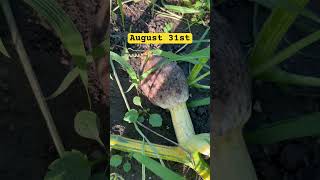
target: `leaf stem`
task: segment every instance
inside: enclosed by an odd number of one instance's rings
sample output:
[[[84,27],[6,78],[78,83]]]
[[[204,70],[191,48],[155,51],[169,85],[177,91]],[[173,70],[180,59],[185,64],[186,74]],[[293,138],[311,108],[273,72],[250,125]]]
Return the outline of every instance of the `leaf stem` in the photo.
[[[14,19],[8,0],[1,0],[0,2],[9,27],[13,42],[17,51],[20,60],[33,92],[41,111],[44,117],[51,136],[53,140],[54,144],[59,155],[61,157],[64,151],[64,147],[57,130],[51,114],[48,107],[43,95],[39,84],[35,74],[30,63],[30,61],[27,54],[23,44]]]
[[[186,103],[181,103],[169,109],[172,119],[172,121],[177,139],[179,144],[184,143],[182,142],[187,142],[190,137],[194,135],[195,135],[193,124],[187,108]]]
[[[127,152],[135,152],[142,153],[144,150],[144,154],[149,157],[158,158],[159,155],[161,159],[182,163],[185,164],[190,163],[189,156],[184,150],[178,147],[174,146],[167,146],[155,144],[149,145],[150,144],[145,144],[141,141],[123,137],[118,135],[111,135],[110,138],[110,147],[113,149],[119,150]],[[157,152],[156,153],[152,147],[153,146],[156,150],[157,148]]]
[[[236,180],[257,180],[256,174],[251,161],[250,157],[248,153],[247,148],[242,135],[242,131],[240,128],[236,128],[231,132],[225,135],[214,138],[213,143],[214,143],[213,150],[214,158],[212,159],[214,172],[213,175],[213,179]]]

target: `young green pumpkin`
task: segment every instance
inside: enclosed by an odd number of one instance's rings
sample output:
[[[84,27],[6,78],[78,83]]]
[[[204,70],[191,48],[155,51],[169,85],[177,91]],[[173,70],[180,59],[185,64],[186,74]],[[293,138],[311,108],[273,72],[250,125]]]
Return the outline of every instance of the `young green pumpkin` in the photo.
[[[195,134],[193,126],[186,104],[186,102],[189,96],[188,86],[186,78],[181,68],[177,64],[176,62],[171,62],[162,65],[162,66],[150,74],[144,79],[140,83],[139,87],[143,94],[154,104],[164,109],[168,109],[171,114],[173,124],[178,142],[180,144],[185,142]],[[163,58],[159,56],[152,56],[145,62],[141,64],[140,72],[146,72],[157,65],[164,62]]]
[[[257,180],[256,174],[251,161],[242,133],[242,128],[249,118],[251,113],[251,102],[250,79],[246,64],[241,54],[241,49],[239,43],[233,34],[232,29],[223,18],[213,11],[212,15],[214,20],[212,23],[214,28],[213,33],[214,44],[213,49],[213,69],[212,67],[213,80],[211,86],[213,89],[213,97],[211,103],[212,112],[213,146],[213,158],[211,158],[211,164],[213,167],[213,178],[219,180]]]

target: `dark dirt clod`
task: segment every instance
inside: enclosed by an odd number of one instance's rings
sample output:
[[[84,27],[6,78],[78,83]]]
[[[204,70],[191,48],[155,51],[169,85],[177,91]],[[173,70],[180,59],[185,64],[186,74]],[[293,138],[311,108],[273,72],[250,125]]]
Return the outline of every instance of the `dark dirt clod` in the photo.
[[[305,146],[297,144],[287,144],[289,145],[285,146],[281,153],[281,157],[280,161],[286,170],[291,171],[295,171],[299,168],[306,166],[307,156],[307,150]]]

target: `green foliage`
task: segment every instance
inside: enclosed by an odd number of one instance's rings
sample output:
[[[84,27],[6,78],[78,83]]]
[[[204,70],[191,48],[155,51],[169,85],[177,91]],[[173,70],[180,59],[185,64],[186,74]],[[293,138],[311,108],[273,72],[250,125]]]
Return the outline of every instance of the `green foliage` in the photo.
[[[91,170],[90,164],[86,156],[80,152],[78,151],[72,151],[70,152],[65,152],[64,155],[60,158],[52,162],[49,167],[49,170],[46,175],[44,179],[45,180],[88,180],[90,176]]]
[[[141,98],[139,96],[135,96],[133,99],[133,103],[138,106],[142,107],[141,102]]]
[[[74,120],[74,126],[75,130],[80,136],[91,139],[95,140],[100,144],[103,146],[104,146],[102,141],[99,136],[99,123],[100,121],[98,117],[95,113],[91,111],[84,110],[79,112],[78,112]]]
[[[131,163],[127,162],[123,164],[123,168],[124,172],[128,173],[131,169]]]
[[[151,126],[152,124],[152,127],[161,127],[162,125],[162,120],[163,122],[161,115],[159,114],[150,114],[149,118],[149,122]]]
[[[70,85],[79,75],[80,73],[79,74],[79,70],[77,67],[75,68],[69,72],[57,89],[55,92],[50,95],[47,99],[51,99],[56,97],[63,93]]]
[[[193,40],[193,44],[194,42],[195,44],[192,50],[193,51],[199,50],[198,49],[200,45],[202,41],[203,42],[207,36],[208,32],[209,34],[210,27],[208,27],[205,32],[204,32],[199,40]],[[210,39],[208,39],[208,42],[210,42]]]
[[[110,176],[110,180],[124,180],[124,178],[120,175],[116,173],[111,173]]]
[[[251,131],[245,132],[245,136],[246,142],[250,143],[259,144],[269,144],[274,143],[285,140],[302,137],[311,136],[316,136],[320,135],[320,112],[308,114],[300,117],[286,120],[281,120],[274,123],[262,126],[255,129]]]
[[[158,176],[163,179],[168,179],[181,180],[186,179],[171,170],[167,168],[162,166],[161,164],[154,160],[150,158],[139,153],[134,153],[133,156],[134,160],[135,159],[142,164],[151,171]]]
[[[110,159],[110,166],[115,167],[117,167],[121,165],[122,163],[122,158],[123,160],[122,156],[118,155],[112,155]]]
[[[0,53],[1,53],[7,57],[10,58],[10,57],[5,47],[1,38],[0,39]]]
[[[27,4],[31,6],[39,15],[45,19],[56,32],[65,48],[67,49],[78,68],[81,79],[87,90],[88,86],[87,62],[86,54],[82,37],[80,33],[76,28],[72,21],[69,17],[58,4],[55,0],[48,0],[44,1],[40,0],[24,0]]]
[[[189,141],[180,144],[192,153],[199,152],[205,155],[210,156],[210,133],[204,133],[200,134],[194,135],[187,140]]]
[[[293,0],[292,3],[295,3],[298,8],[299,6],[299,11],[291,12],[286,11],[281,8],[277,8],[273,9],[271,14],[264,24],[261,31],[258,35],[257,40],[253,49],[250,55],[249,61],[250,63],[250,68],[253,69],[258,65],[267,61],[275,52],[284,36],[295,20],[296,18],[303,9],[306,4],[307,4],[308,0]]]
[[[190,8],[181,6],[171,5],[170,5],[163,3],[163,6],[167,9],[173,12],[181,13],[184,14],[188,14],[203,13],[203,11],[195,8]]]
[[[123,69],[127,72],[133,82],[134,83],[138,84],[139,80],[139,79],[137,75],[131,65],[125,60],[120,56],[117,54],[111,51],[110,53],[110,57],[112,61],[113,60],[120,64]]]
[[[194,64],[201,64],[205,67],[209,69],[211,68],[206,64],[202,63],[198,60],[195,59],[203,59],[201,58],[209,59],[210,57],[210,47],[208,47],[206,48],[183,55],[178,55],[174,53],[165,51],[159,49],[155,50],[152,50],[152,52],[156,55],[158,55],[166,58],[172,61],[182,61]]]
[[[108,53],[110,44],[110,40],[111,39],[107,38],[97,46],[93,48],[91,52],[89,53],[94,59],[98,59],[103,57]]]
[[[205,64],[207,63],[208,59],[206,58],[203,58],[199,59],[199,61],[201,63],[194,65],[194,66],[191,71],[187,79],[189,85],[192,84],[196,83],[197,82],[196,80],[198,76],[204,65]]]
[[[138,122],[143,123],[145,120],[144,116],[139,116],[138,121]]]
[[[118,4],[121,16],[122,23],[123,29],[125,26],[125,18],[123,10],[123,7],[122,2],[123,4],[122,0],[117,0],[117,4]]]
[[[210,104],[210,97],[207,97],[205,98],[192,100],[187,103],[187,106],[190,108],[201,106],[206,106]]]
[[[173,23],[166,23],[163,29],[164,32],[166,33],[170,33],[173,29]]]
[[[264,73],[258,77],[261,79],[265,81],[275,82],[277,83],[293,85],[305,86],[316,87],[320,87],[320,78],[301,75],[293,73],[287,72],[283,70],[279,67],[274,67],[266,73]]]
[[[139,115],[138,111],[135,109],[130,109],[127,113],[126,111],[125,118],[124,116],[123,120],[129,123],[133,123],[137,122]]]
[[[300,11],[300,7],[296,3],[292,3],[292,1],[284,0],[251,0],[254,1],[265,7],[273,9],[276,8],[281,8],[287,11],[295,13],[296,11]],[[320,18],[313,12],[306,8],[304,8],[300,13],[301,15],[314,21],[318,23],[320,23]]]
[[[171,5],[167,4],[162,0],[161,1],[161,2],[164,7],[170,11],[178,13],[187,14],[202,14],[204,13],[204,9],[208,8],[208,11],[210,6],[210,1],[203,1],[199,0],[194,3],[194,4],[186,2],[186,6]]]
[[[319,40],[320,38],[320,30],[319,30],[298,41],[297,42],[290,45],[290,46],[285,49],[281,51],[272,58],[265,62],[256,66],[253,70],[252,73],[255,77],[256,76],[260,74],[274,66],[284,61],[288,58],[294,55],[300,50],[309,45]]]

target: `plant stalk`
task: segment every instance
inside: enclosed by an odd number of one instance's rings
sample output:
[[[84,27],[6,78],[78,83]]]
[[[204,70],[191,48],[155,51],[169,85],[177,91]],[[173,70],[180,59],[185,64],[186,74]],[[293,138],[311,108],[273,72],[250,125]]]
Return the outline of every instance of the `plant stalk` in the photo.
[[[272,67],[271,69],[266,72],[263,73],[259,76],[257,78],[262,80],[279,83],[286,84],[296,85],[300,86],[319,87],[320,87],[320,78],[316,77],[301,75],[293,73],[291,73],[281,69],[280,67]]]
[[[199,153],[194,153],[191,158],[190,155],[181,148],[177,146],[169,146],[154,144],[150,145],[146,144],[141,141],[123,137],[119,135],[110,135],[110,148],[126,152],[131,152],[140,153],[144,152],[144,155],[154,158],[160,158],[165,160],[172,161],[184,164],[190,167],[195,170],[197,174],[201,176],[203,180],[210,180],[210,168],[206,162],[202,158]],[[157,149],[158,154],[153,150]]]
[[[179,144],[182,145],[190,140],[191,137],[195,135],[195,133],[191,118],[189,113],[187,107],[186,103],[181,103],[169,109],[170,111],[173,124],[176,136],[177,139]],[[184,163],[193,169],[201,176],[203,180],[210,180],[210,168],[206,162],[203,159],[198,152],[195,152],[192,156],[192,162],[193,163],[189,164]]]
[[[195,135],[194,128],[187,108],[186,103],[181,103],[169,109],[170,111],[171,116],[175,132],[178,143],[181,144],[188,141],[191,136]]]
[[[199,153],[194,153],[192,157],[193,157],[193,161],[194,161],[191,167],[193,169],[197,172],[197,174],[201,176],[203,180],[210,180],[210,167],[203,159]]]
[[[64,151],[64,147],[61,140],[56,127],[54,123],[53,119],[46,102],[35,74],[30,63],[30,61],[27,54],[25,49],[13,16],[8,0],[1,0],[0,2],[9,27],[13,42],[24,70],[29,82],[34,94],[41,111],[44,117],[51,136],[53,140],[54,144],[59,155],[61,157]]]
[[[190,162],[190,158],[189,154],[185,152],[182,148],[175,146],[167,146],[155,144],[150,145],[146,144],[141,141],[123,137],[119,135],[110,135],[110,147],[113,149],[119,150],[127,152],[134,152],[139,153],[144,152],[145,155],[150,157],[157,158],[160,156],[161,159],[177,162],[185,164],[189,164]],[[153,150],[157,148],[157,153]]]
[[[212,159],[213,165],[214,174],[213,175],[213,179],[220,180],[220,179],[227,180],[257,180],[256,174],[250,157],[248,153],[246,145],[243,138],[241,128],[236,128],[231,132],[223,136],[216,137],[213,141],[214,145],[213,152],[214,158]]]

